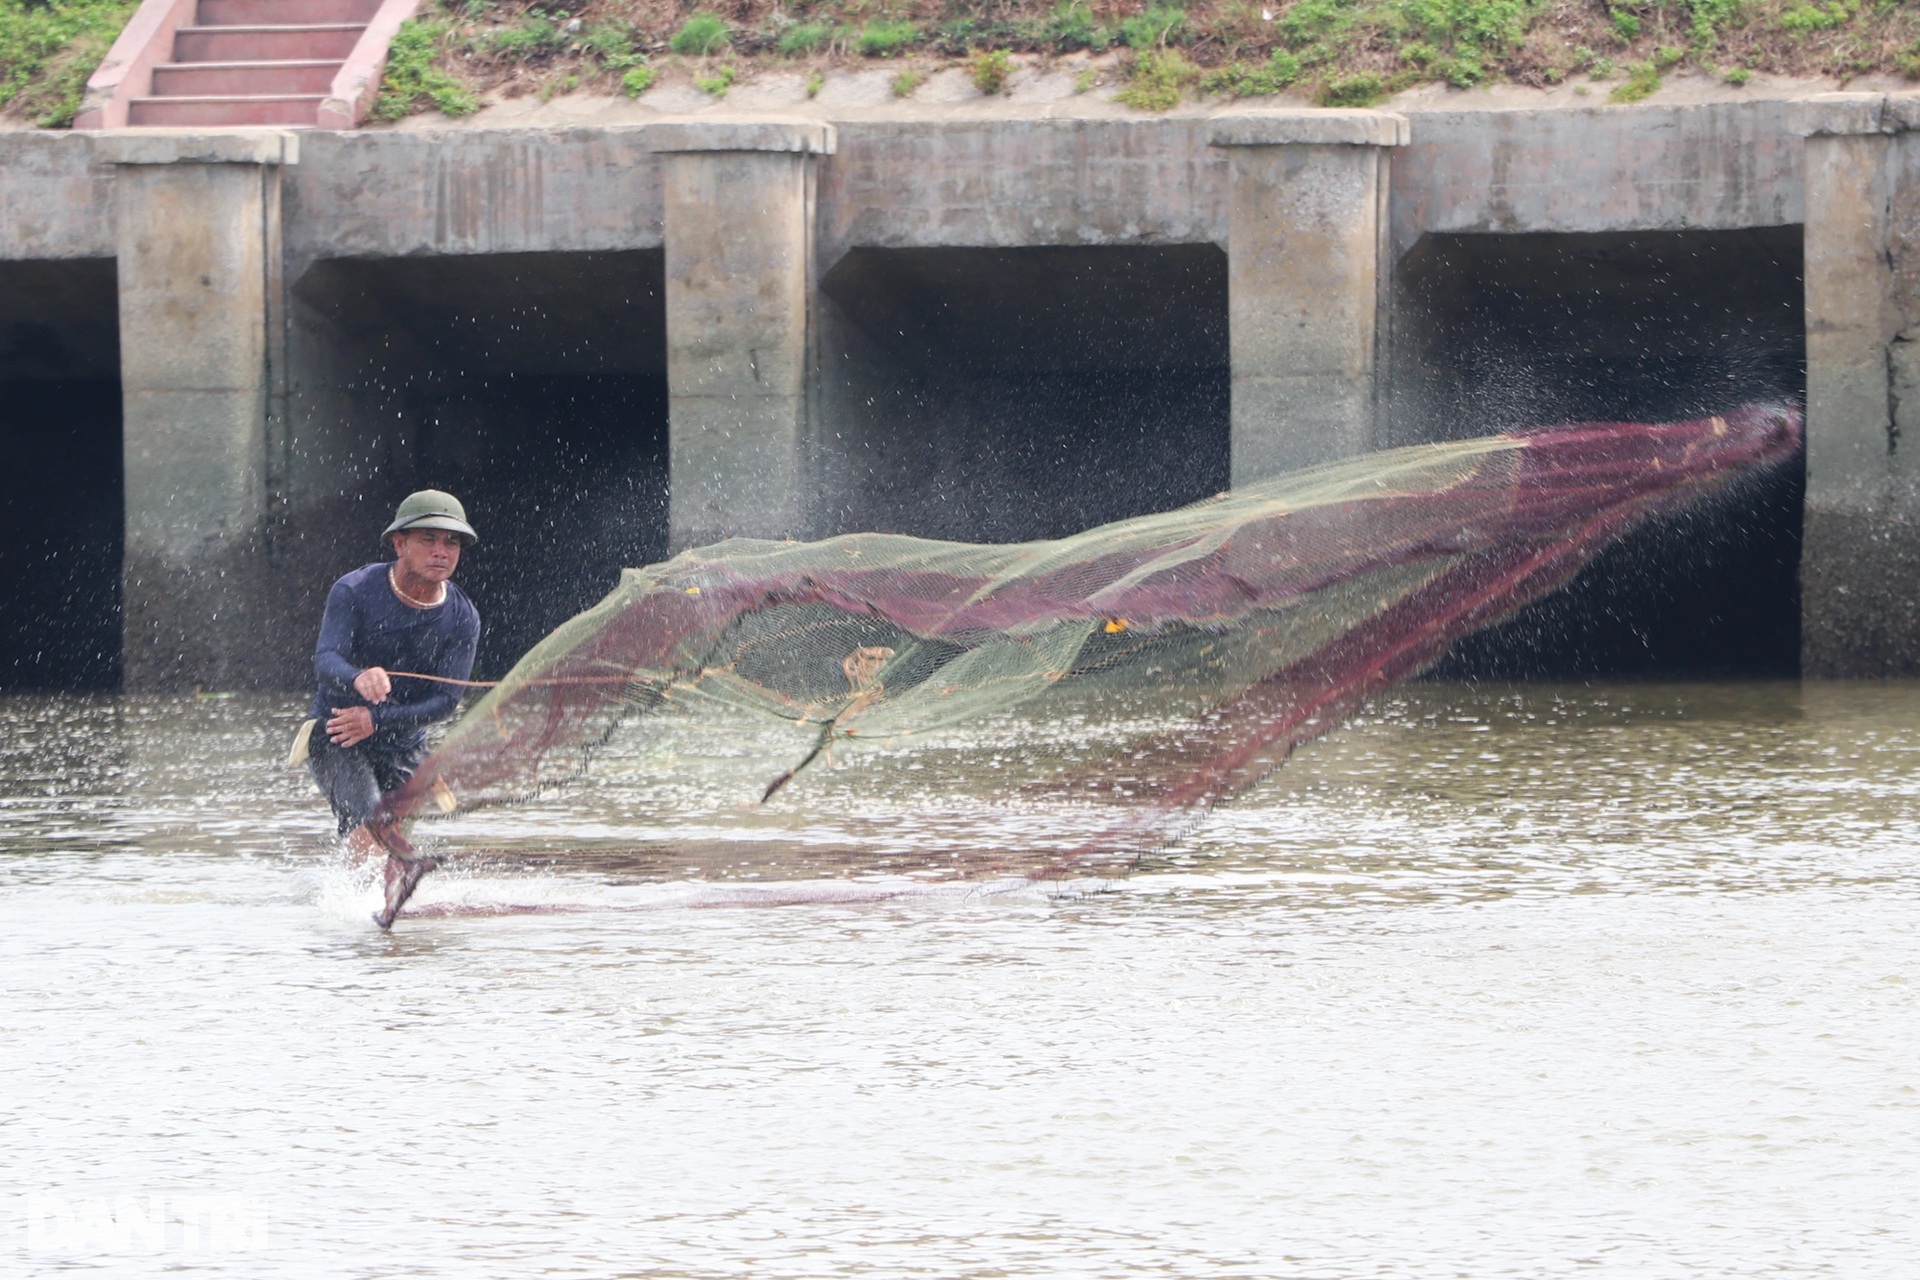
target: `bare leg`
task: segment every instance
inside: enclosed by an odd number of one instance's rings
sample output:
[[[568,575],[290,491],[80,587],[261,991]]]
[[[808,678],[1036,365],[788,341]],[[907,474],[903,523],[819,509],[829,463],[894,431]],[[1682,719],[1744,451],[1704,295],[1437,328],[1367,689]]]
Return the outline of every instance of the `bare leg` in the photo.
[[[370,825],[364,824],[352,828],[343,839],[351,861],[357,866],[363,866],[377,858],[387,857],[388,851]]]
[[[382,795],[400,786],[416,767],[424,750],[397,755],[379,753],[365,747],[342,749],[323,738],[312,746],[309,765],[317,784],[328,797],[338,819],[344,842],[353,863],[362,866],[375,859],[384,859],[385,903],[372,917],[382,930],[388,929],[426,874],[440,864],[437,857],[418,854],[395,821],[377,816]]]

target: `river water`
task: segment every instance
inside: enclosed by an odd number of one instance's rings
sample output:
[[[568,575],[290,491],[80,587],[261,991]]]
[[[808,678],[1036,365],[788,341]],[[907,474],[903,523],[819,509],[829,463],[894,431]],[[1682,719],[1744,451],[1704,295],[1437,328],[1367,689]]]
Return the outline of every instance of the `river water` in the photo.
[[[1920,686],[1777,684],[1413,686],[1383,700],[1131,876],[1042,886],[826,880],[720,883],[711,867],[598,859],[455,859],[389,936],[369,924],[375,890],[332,851],[327,817],[302,775],[278,767],[298,706],[284,699],[0,699],[0,1199],[0,1274],[287,1276],[1297,1276],[1301,1277],[1862,1276],[1909,1275],[1920,1252],[1920,872]],[[510,846],[534,819],[502,810],[442,839]],[[593,825],[591,788],[552,821]]]

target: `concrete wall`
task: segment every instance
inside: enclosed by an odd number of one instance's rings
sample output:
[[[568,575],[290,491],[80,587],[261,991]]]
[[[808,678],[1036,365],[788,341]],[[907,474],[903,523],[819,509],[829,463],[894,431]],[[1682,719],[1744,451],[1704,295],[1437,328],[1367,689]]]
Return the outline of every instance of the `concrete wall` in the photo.
[[[655,135],[664,158],[667,361],[671,430],[670,531],[675,549],[736,537],[805,538],[813,535],[815,427],[809,393],[817,158],[833,152],[834,130],[822,126],[745,125],[665,128]]]
[[[89,140],[81,135],[12,131],[0,133],[0,261],[113,257],[115,250],[114,171],[94,165]]]
[[[125,497],[123,679],[132,688],[235,687],[268,681],[271,671],[260,659],[260,639],[269,627],[273,437],[284,431],[285,399],[275,391],[285,372],[278,320],[283,304],[279,173],[298,154],[293,139],[273,134],[206,138],[128,134],[94,138],[94,159],[114,167]]]
[[[1610,232],[1636,230],[1726,229],[1799,224],[1804,213],[1800,141],[1785,123],[1787,104],[1779,100],[1713,104],[1480,112],[1423,112],[1413,116],[1413,141],[1394,156],[1391,209],[1393,255],[1399,257],[1432,232]]]
[[[1405,118],[1376,112],[1330,111],[1247,116],[1218,123],[1213,142],[1232,153],[1229,233],[1230,317],[1233,381],[1233,480],[1240,484],[1366,451],[1376,412],[1375,374],[1384,288],[1387,279],[1388,199],[1392,151],[1409,141]]]
[[[0,261],[118,258],[126,403],[158,404],[143,349],[162,354],[185,333],[232,368],[184,380],[223,384],[222,417],[129,427],[129,457],[177,438],[218,454],[219,501],[190,504],[206,527],[166,534],[216,602],[236,591],[230,555],[249,521],[270,564],[304,564],[295,580],[324,575],[406,469],[426,383],[476,377],[474,355],[448,356],[455,313],[510,314],[523,287],[615,377],[667,377],[679,499],[692,499],[682,538],[739,530],[818,534],[864,519],[859,492],[885,492],[922,456],[951,483],[974,467],[970,443],[998,413],[982,389],[1007,369],[915,370],[874,319],[888,310],[841,280],[843,262],[904,263],[871,254],[1075,249],[1226,253],[1234,452],[1298,461],[1432,430],[1374,407],[1377,390],[1404,385],[1422,339],[1403,284],[1442,237],[1729,232],[1808,225],[1809,527],[1829,521],[1825,545],[1885,535],[1887,567],[1856,583],[1809,550],[1809,671],[1906,671],[1920,647],[1911,619],[1897,609],[1862,632],[1844,602],[1906,570],[1908,480],[1899,445],[1919,381],[1911,256],[1912,147],[1884,109],[1857,135],[1799,127],[1779,101],[1694,106],[1416,113],[1404,146],[1269,138],[1266,148],[1234,145],[1224,118],[843,122],[832,144],[730,143],[722,161],[699,136],[740,122],[591,129],[301,134],[296,162],[218,169],[203,156],[180,161],[204,171],[176,181],[91,152],[82,138],[0,134]],[[734,457],[695,419],[737,401],[738,386],[701,398],[697,370],[770,343],[780,354],[780,458],[767,493],[729,481],[728,459],[768,457],[764,431]],[[660,311],[598,311],[576,267],[594,253],[662,255]],[[520,275],[454,270],[436,321],[378,288],[383,264],[513,257]],[[300,644],[251,675],[214,652],[129,669],[130,683],[287,682],[298,669]],[[195,310],[184,266],[197,222],[212,232],[199,251],[237,281],[255,266],[232,255],[248,236],[261,244],[257,301],[229,290],[212,321]],[[1303,259],[1299,197],[1343,165],[1371,175]],[[1332,407],[1284,426],[1289,395],[1263,407],[1259,390],[1319,377]],[[129,471],[129,530],[157,521],[179,484],[144,485]],[[948,376],[941,410],[881,423],[886,394],[927,394]],[[926,435],[874,471],[859,452],[902,421]],[[695,284],[774,276],[725,306]],[[1322,265],[1337,240],[1343,269],[1289,278],[1287,261]],[[260,227],[234,202],[247,182],[260,192]],[[1236,112],[1259,129],[1290,113]],[[1869,467],[1860,440],[1893,440]],[[1168,506],[1189,496],[1171,479],[1157,492]],[[1028,373],[1068,375],[1064,353]],[[650,410],[633,409],[633,431],[652,432]],[[1881,398],[1856,392],[1881,368]],[[1149,387],[1143,412],[1169,412]],[[747,195],[792,186],[778,202]]]
[[[847,123],[836,125],[840,140],[836,155],[821,167],[819,247],[824,272],[854,247],[1011,247],[1041,245],[1139,245],[1225,243],[1227,217],[1226,154],[1210,145],[1211,120],[1045,120]]]
[[[663,200],[659,159],[638,129],[414,133],[303,133],[302,163],[288,174],[286,241],[292,279],[309,264],[325,258],[376,258],[657,248],[663,243]]]
[[[1804,671],[1813,675],[1920,675],[1920,110],[1920,99],[1835,93],[1799,105],[1793,124],[1806,138],[1806,214],[1808,394]]]
[[[851,248],[1227,243],[1229,152],[1211,145],[1212,119],[847,122],[838,125],[838,152],[819,164],[817,243],[824,271]],[[1397,257],[1428,231],[1601,231],[1790,225],[1802,221],[1801,143],[1785,122],[1785,102],[1759,101],[1689,106],[1417,113],[1410,144],[1395,151],[1391,183],[1392,254]],[[622,128],[427,132],[308,133],[286,183],[286,251],[294,264],[325,258],[659,247],[664,233],[660,157],[647,140],[647,125]],[[18,131],[0,137],[0,259],[110,255],[113,238],[112,172],[92,164],[83,137]]]

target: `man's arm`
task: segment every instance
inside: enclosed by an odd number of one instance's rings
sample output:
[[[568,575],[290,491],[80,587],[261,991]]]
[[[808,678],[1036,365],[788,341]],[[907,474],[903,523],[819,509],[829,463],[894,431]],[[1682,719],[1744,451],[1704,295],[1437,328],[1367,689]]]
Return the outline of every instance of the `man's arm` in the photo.
[[[378,728],[413,728],[448,718],[457,710],[462,692],[462,686],[433,682],[431,690],[423,698],[403,704],[390,701],[371,708],[374,725]],[[479,635],[478,619],[475,615],[457,640],[451,644],[435,670],[427,673],[465,682],[470,677],[475,657]]]
[[[344,698],[354,696],[354,681],[360,670],[351,660],[354,636],[357,626],[357,610],[351,595],[343,583],[336,582],[329,593],[313,658],[315,674],[322,687]]]

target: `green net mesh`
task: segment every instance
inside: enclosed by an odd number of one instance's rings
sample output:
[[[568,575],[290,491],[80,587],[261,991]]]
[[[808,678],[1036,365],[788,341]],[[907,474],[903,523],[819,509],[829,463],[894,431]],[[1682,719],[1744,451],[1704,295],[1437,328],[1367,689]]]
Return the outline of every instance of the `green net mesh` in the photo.
[[[924,818],[909,849],[842,823],[836,840],[880,862],[933,858],[953,868],[1051,875],[1137,856],[1257,779],[1384,686],[1424,669],[1457,640],[1562,585],[1603,547],[1649,517],[1672,511],[1798,449],[1800,417],[1788,406],[1747,406],[1723,415],[1669,424],[1585,424],[1382,452],[1279,477],[1170,512],[1113,523],[1059,541],[977,546],[868,533],[803,544],[734,539],[626,573],[616,591],[548,636],[472,709],[387,807],[400,819],[520,801],[581,775],[597,757],[624,751],[631,783],[669,806],[690,839],[742,839],[757,829],[804,833],[810,809],[848,814],[918,805]],[[995,808],[997,836],[970,842],[969,810]]]

